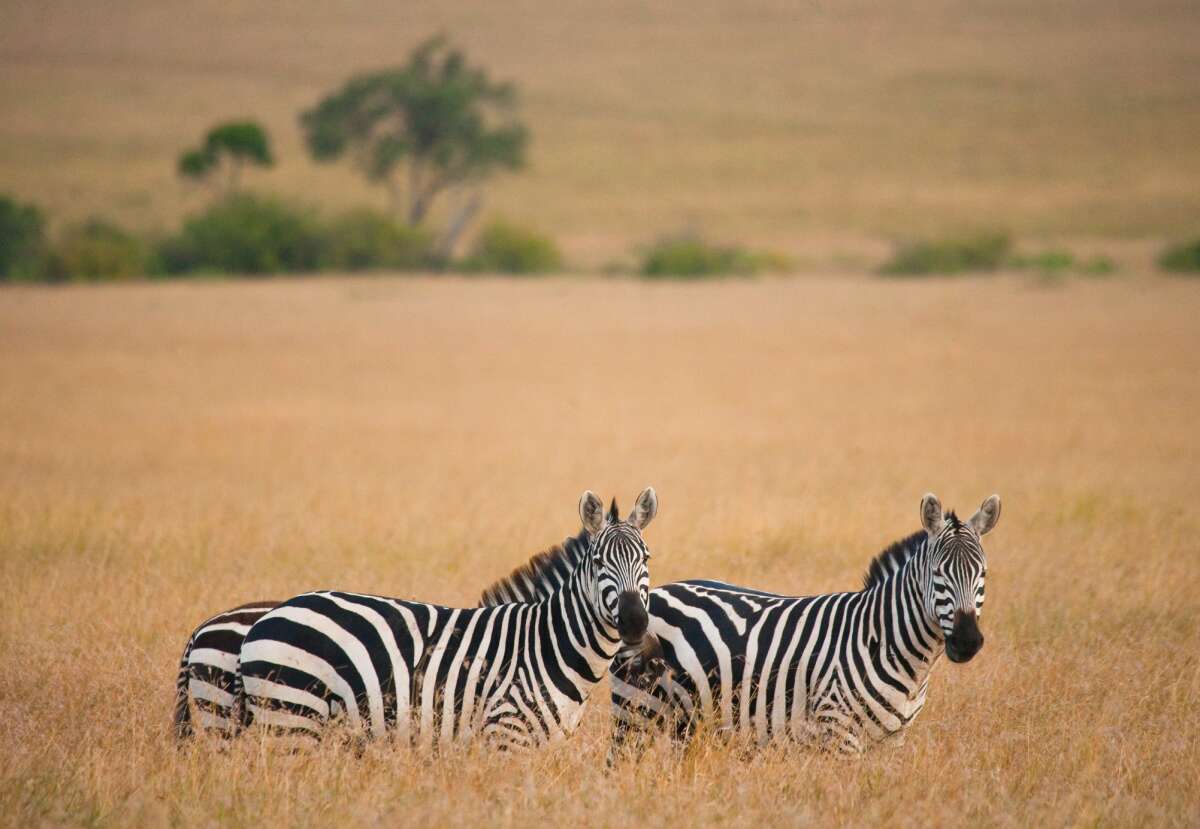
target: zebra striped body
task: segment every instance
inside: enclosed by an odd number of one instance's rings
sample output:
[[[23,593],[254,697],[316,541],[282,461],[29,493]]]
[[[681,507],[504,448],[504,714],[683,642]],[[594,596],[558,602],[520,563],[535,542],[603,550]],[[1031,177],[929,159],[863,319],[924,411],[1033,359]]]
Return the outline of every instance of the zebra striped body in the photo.
[[[614,752],[631,737],[651,729],[664,729],[686,740],[702,721],[722,732],[743,734],[762,744],[783,738],[854,753],[904,731],[924,707],[931,671],[945,651],[953,661],[968,661],[983,643],[976,623],[983,604],[986,561],[978,538],[995,526],[1000,502],[994,495],[968,523],[942,514],[940,504],[929,495],[921,507],[927,528],[892,546],[873,562],[862,591],[803,597],[788,597],[711,581],[682,581],[651,591],[649,635],[660,640],[665,671],[650,671],[626,659],[635,649],[624,650],[611,669]]]
[[[640,533],[658,509],[653,490],[645,490],[628,521],[605,520],[603,505],[589,492],[581,499],[580,513],[591,540],[588,551],[569,572],[540,562],[538,573],[566,573],[565,581],[540,601],[463,609],[348,592],[324,591],[298,595],[263,615],[248,631],[240,649],[240,675],[244,688],[246,717],[275,728],[318,734],[330,720],[344,720],[352,727],[377,737],[389,731],[422,746],[469,740],[481,736],[501,745],[534,745],[562,738],[576,727],[591,688],[602,679],[622,640],[637,643],[645,633],[648,553]],[[507,592],[499,585],[487,592],[498,596]]]
[[[176,688],[174,719],[177,737],[184,738],[191,736],[196,728],[230,737],[238,730],[233,720],[233,696],[240,650],[246,634],[253,623],[280,604],[283,600],[267,600],[239,606],[212,617],[196,628],[189,638],[181,658]],[[570,573],[588,550],[590,537],[584,529],[577,536],[568,538],[560,545],[534,558],[529,565],[489,588],[481,598],[480,606],[493,606],[514,602],[534,602],[545,598],[564,585]],[[189,697],[199,710],[197,719],[192,721]]]
[[[232,712],[236,687],[238,654],[243,640],[251,625],[277,605],[279,601],[265,600],[236,607],[207,619],[193,631],[183,651],[177,679],[174,718],[175,734],[181,738],[192,736],[195,727],[230,735],[236,730],[232,718]],[[189,696],[197,708],[197,719],[193,722]]]

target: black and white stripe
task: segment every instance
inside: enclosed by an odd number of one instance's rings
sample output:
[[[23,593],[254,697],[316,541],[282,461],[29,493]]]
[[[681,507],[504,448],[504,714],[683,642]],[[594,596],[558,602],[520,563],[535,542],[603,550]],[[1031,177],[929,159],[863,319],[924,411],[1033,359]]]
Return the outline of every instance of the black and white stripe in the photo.
[[[923,530],[892,546],[872,563],[862,591],[795,598],[709,581],[687,581],[665,585],[650,592],[648,640],[657,638],[661,647],[661,671],[631,658],[637,649],[625,648],[611,668],[614,752],[632,736],[661,727],[685,739],[704,721],[721,731],[748,735],[761,743],[784,738],[846,751],[859,751],[873,743],[904,732],[924,706],[931,671],[943,652],[954,662],[966,662],[984,642],[977,623],[983,605],[986,561],[979,538],[993,528],[1001,510],[998,496],[991,496],[968,522],[944,513],[936,497],[928,494],[922,501]]]
[[[238,654],[245,636],[254,622],[278,605],[279,601],[265,600],[241,605],[207,619],[196,628],[187,641],[180,662],[176,686],[176,699],[173,718],[176,735],[181,738],[192,736],[195,728],[230,735],[236,730],[231,719],[236,686]],[[193,705],[196,709],[195,721],[192,715]]]
[[[189,637],[181,658],[177,681],[174,714],[175,733],[181,738],[190,737],[196,729],[224,736],[232,736],[237,730],[232,718],[232,706],[238,658],[243,641],[252,624],[283,601],[265,600],[243,605],[213,616],[199,625]],[[537,555],[526,565],[484,591],[479,606],[492,606],[515,602],[531,602],[543,599],[561,587],[589,548],[590,536],[586,529],[568,538],[560,545]],[[189,701],[198,709],[194,719]],[[615,504],[610,518],[616,521]]]
[[[566,576],[555,589],[539,601],[463,609],[341,591],[319,591],[292,598],[259,618],[245,636],[240,652],[240,675],[246,700],[237,717],[277,728],[318,734],[330,720],[343,720],[353,728],[375,736],[392,731],[418,745],[442,744],[482,736],[502,745],[534,745],[568,735],[577,724],[591,688],[602,679],[622,641],[639,642],[645,633],[649,554],[640,533],[658,510],[654,490],[646,489],[626,522],[606,517],[602,502],[588,491],[580,501],[580,516],[590,536],[587,552],[573,568],[560,568],[535,560],[484,596],[518,595],[511,583],[529,573]]]

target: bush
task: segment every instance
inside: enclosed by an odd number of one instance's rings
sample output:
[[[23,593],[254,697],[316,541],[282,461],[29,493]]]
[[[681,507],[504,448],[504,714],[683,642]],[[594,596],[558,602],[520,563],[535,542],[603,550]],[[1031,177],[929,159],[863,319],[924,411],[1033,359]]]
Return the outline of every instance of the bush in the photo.
[[[0,279],[26,279],[38,277],[41,273],[45,251],[44,219],[40,210],[32,205],[24,205],[0,194]]]
[[[1010,258],[1009,263],[1013,268],[1032,269],[1050,273],[1064,271],[1077,265],[1074,255],[1069,251],[1058,249],[1051,249],[1030,255],[1017,255]]]
[[[187,220],[180,233],[161,242],[157,252],[161,267],[170,274],[201,270],[235,273],[305,272],[317,269],[322,262],[326,240],[315,216],[308,211],[290,206],[277,199],[245,194],[234,194],[217,203],[201,214]]]
[[[431,267],[435,264],[431,239],[427,231],[398,224],[389,214],[367,208],[350,210],[333,220],[326,231],[327,243],[323,265],[330,268],[354,271],[372,269],[417,270]]]
[[[993,271],[1007,263],[1012,245],[1010,237],[1003,233],[982,233],[971,236],[927,240],[903,244],[897,250],[892,259],[881,267],[880,273],[891,275],[950,274],[974,271]]]
[[[146,251],[141,241],[113,224],[96,218],[67,230],[48,259],[46,274],[49,279],[60,280],[92,281],[130,278],[142,275],[146,272]]]
[[[640,268],[641,275],[652,278],[675,277],[706,277],[730,275],[750,275],[769,270],[788,270],[791,264],[786,257],[768,252],[754,252],[738,246],[715,246],[691,235],[663,238],[645,251]]]
[[[1158,266],[1165,270],[1179,272],[1200,272],[1200,237],[1188,242],[1171,245],[1164,249],[1158,259]]]
[[[509,273],[543,273],[560,269],[564,261],[557,246],[551,238],[503,221],[496,221],[484,228],[467,259],[462,262],[464,270]]]
[[[1109,257],[1104,255],[1096,255],[1079,264],[1078,271],[1085,276],[1106,276],[1114,274],[1118,269],[1115,261]]]

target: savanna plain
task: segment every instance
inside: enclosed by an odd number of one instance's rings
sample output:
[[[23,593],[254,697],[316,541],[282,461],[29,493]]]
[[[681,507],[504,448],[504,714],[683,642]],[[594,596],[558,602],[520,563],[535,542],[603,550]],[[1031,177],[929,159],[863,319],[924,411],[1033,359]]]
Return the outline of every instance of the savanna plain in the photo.
[[[1200,515],[1196,507],[1200,387],[1200,293],[1186,281],[1134,273],[1104,280],[1048,284],[1018,276],[902,282],[855,275],[661,286],[622,280],[350,279],[6,289],[0,303],[0,819],[5,825],[524,825],[803,824],[1194,825],[1200,816]],[[606,772],[606,692],[599,687],[580,731],[564,744],[514,758],[473,747],[424,757],[382,740],[359,754],[333,741],[296,753],[261,735],[176,746],[169,725],[177,658],[191,627],[208,614],[240,602],[330,586],[469,606],[486,584],[577,529],[576,500],[586,487],[627,502],[646,483],[658,488],[661,512],[647,532],[653,581],[712,576],[795,595],[856,588],[872,554],[918,527],[918,499],[929,489],[964,512],[994,491],[1005,499],[1000,525],[987,539],[989,571],[983,650],[969,665],[938,665],[926,708],[903,743],[851,761],[778,746],[755,752],[706,737],[684,751],[659,742],[639,760]]]

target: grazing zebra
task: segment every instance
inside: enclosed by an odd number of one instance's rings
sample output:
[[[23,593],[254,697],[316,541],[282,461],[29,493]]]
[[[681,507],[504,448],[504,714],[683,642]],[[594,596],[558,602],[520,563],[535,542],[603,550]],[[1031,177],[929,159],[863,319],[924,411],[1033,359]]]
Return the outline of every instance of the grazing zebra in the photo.
[[[175,733],[180,738],[191,737],[196,727],[224,736],[232,736],[239,730],[232,717],[238,657],[245,636],[253,623],[280,604],[283,600],[264,600],[233,608],[206,620],[190,635],[182,655],[177,679],[174,718]],[[547,597],[562,585],[589,548],[590,535],[584,528],[577,535],[534,557],[529,564],[484,591],[479,606],[491,606],[514,602],[533,602]],[[609,521],[617,521],[618,515],[615,500],[610,507]],[[197,709],[198,719],[193,723],[189,697]]]
[[[344,719],[352,728],[377,737],[390,730],[423,747],[481,736],[502,746],[531,746],[564,737],[577,726],[590,690],[601,679],[621,645],[640,643],[647,627],[648,552],[641,533],[658,511],[654,489],[645,489],[625,522],[605,514],[603,504],[590,490],[582,496],[578,512],[590,538],[587,552],[573,568],[560,568],[557,556],[539,556],[484,594],[493,596],[520,595],[524,581],[560,579],[558,586],[538,601],[463,609],[339,591],[322,591],[295,596],[262,616],[247,633],[240,649],[236,717],[281,729],[319,735],[325,722]]]
[[[662,727],[681,740],[692,736],[699,721],[709,721],[720,731],[743,734],[763,743],[786,738],[855,753],[884,738],[903,734],[924,706],[930,674],[943,651],[953,663],[968,662],[984,644],[977,621],[983,605],[986,562],[980,539],[997,525],[1001,499],[993,494],[966,523],[943,511],[938,499],[930,493],[920,502],[923,530],[891,546],[871,562],[862,591],[793,598],[712,581],[685,581],[658,587],[650,593],[648,639],[658,638],[665,672],[626,659],[626,648],[611,667],[613,727],[612,761],[629,738]]]

